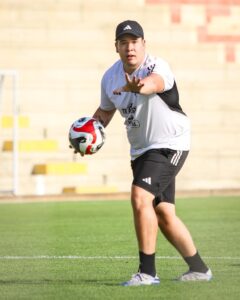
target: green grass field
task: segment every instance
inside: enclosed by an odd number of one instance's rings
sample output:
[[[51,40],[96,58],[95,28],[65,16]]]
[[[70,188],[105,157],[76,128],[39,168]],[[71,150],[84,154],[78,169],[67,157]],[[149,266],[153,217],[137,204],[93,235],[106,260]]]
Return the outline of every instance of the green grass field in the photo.
[[[163,237],[159,233],[157,257],[157,271],[161,281],[160,286],[140,287],[123,287],[118,284],[126,280],[137,270],[138,262],[138,255],[132,217],[131,207],[129,201],[97,201],[8,204],[0,204],[0,299],[87,299],[115,300],[122,299],[169,299],[187,299],[231,300],[240,299],[240,197],[211,197],[209,198],[178,199],[176,205],[178,214],[188,226],[192,234],[201,254],[212,269],[215,278],[210,282],[204,283],[182,283],[172,280],[187,270],[185,263]]]

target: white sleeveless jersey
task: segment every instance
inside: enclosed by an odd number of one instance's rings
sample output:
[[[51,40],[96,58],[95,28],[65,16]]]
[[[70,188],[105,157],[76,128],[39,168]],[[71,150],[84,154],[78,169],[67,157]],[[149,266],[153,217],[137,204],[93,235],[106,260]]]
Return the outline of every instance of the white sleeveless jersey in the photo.
[[[179,97],[177,88],[173,74],[167,62],[162,59],[147,55],[143,63],[130,77],[136,76],[140,78],[143,78],[153,73],[159,74],[163,79],[165,84],[165,89],[162,93],[147,95],[143,95],[136,93],[124,92],[119,95],[114,95],[112,91],[126,84],[125,74],[121,60],[119,60],[111,67],[107,70],[102,79],[101,86],[101,109],[106,110],[118,109],[120,113],[125,119],[125,123],[127,134],[131,147],[131,158],[134,159],[150,149],[165,148],[169,148],[175,150],[189,150],[190,146],[190,123],[188,118],[184,113],[179,103]]]

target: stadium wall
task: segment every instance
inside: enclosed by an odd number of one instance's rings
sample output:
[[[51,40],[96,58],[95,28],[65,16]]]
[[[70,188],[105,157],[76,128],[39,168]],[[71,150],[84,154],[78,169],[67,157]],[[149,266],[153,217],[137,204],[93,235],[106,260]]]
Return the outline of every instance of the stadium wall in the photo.
[[[19,126],[19,137],[21,144],[19,155],[19,194],[60,194],[64,191],[75,193],[125,192],[129,191],[131,183],[131,173],[129,161],[129,148],[124,129],[123,120],[117,114],[107,129],[107,139],[104,148],[94,156],[81,158],[72,154],[68,147],[68,130],[71,123],[78,117],[92,115],[99,103],[101,78],[104,72],[118,57],[114,47],[114,32],[117,24],[126,19],[137,19],[144,27],[148,51],[169,61],[177,79],[182,105],[189,116],[192,124],[192,149],[185,166],[179,175],[177,189],[182,190],[232,190],[240,188],[240,146],[239,119],[240,107],[239,99],[240,91],[240,1],[175,0],[171,1],[157,0],[114,1],[106,0],[97,1],[87,0],[45,0],[39,1],[21,0],[2,0],[0,4],[0,69],[19,70],[19,116],[28,119],[24,126]],[[2,96],[1,113],[0,190],[9,189],[12,181],[11,124],[5,121],[11,114],[11,85],[6,81]],[[76,168],[68,165],[72,163],[76,164]],[[56,166],[53,172],[52,165]]]

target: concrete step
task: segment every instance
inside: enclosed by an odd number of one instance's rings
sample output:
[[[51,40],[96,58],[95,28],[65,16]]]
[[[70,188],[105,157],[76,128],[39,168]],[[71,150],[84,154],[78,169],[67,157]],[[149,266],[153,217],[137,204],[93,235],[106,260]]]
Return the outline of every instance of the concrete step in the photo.
[[[68,187],[63,187],[62,193],[65,194],[91,194],[110,193],[116,193],[118,192],[118,188],[115,186],[107,186],[101,185],[103,186],[80,186],[76,187],[72,186]]]
[[[38,68],[39,72],[43,69],[52,69],[57,68],[59,72],[61,69],[82,68],[90,68],[94,68],[98,69],[104,67],[106,67],[105,62],[113,62],[117,59],[117,55],[113,47],[111,52],[110,50],[106,52],[97,50],[95,47],[84,51],[80,48],[74,47],[71,49],[63,49],[56,47],[49,47],[43,46],[40,48],[30,47],[26,48],[24,47],[18,48],[18,50],[14,47],[1,47],[0,52],[1,56],[5,56],[5,59],[1,61],[2,68],[29,69],[33,70]],[[91,60],[87,59],[87,57],[91,57]]]
[[[56,140],[21,140],[19,141],[18,142],[18,150],[21,152],[43,152],[56,152],[58,148],[58,144]],[[13,151],[13,141],[9,140],[3,142],[2,150],[5,151]]]
[[[13,128],[14,119],[13,116],[9,115],[4,115],[0,118],[1,120],[1,127],[5,129],[8,128]],[[29,117],[27,116],[18,116],[17,121],[17,126],[20,128],[28,128],[29,126]]]
[[[238,168],[238,164],[236,164],[236,160],[239,155],[239,149],[237,149],[233,152],[226,151],[227,154],[223,154],[220,149],[219,151],[215,150],[210,152],[206,150],[206,153],[202,152],[195,152],[193,149],[189,156],[184,167],[179,176],[178,182],[178,186],[184,189],[198,189],[202,186],[206,187],[206,189],[224,189],[228,187],[233,189],[239,187],[240,178],[236,169]]]
[[[87,165],[83,163],[71,162],[54,162],[50,163],[40,164],[36,164],[33,166],[32,173],[34,175],[47,175],[45,176],[52,175],[60,175],[58,176],[65,175],[73,175],[86,174],[87,172]]]

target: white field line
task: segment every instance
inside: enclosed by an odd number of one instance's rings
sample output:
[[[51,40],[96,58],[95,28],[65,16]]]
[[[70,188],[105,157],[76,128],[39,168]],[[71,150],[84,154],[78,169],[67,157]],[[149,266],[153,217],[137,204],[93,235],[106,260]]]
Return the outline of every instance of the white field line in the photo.
[[[73,259],[80,260],[115,260],[134,259],[138,259],[138,257],[136,256],[70,256],[54,256],[42,255],[39,255],[35,256],[0,256],[0,260],[39,260],[43,259],[48,260],[65,260],[63,259],[71,260],[75,260]],[[223,256],[209,257],[205,256],[204,259],[215,260],[240,260],[240,257]],[[175,260],[182,259],[181,257],[177,256],[156,256],[156,259],[171,260]]]

